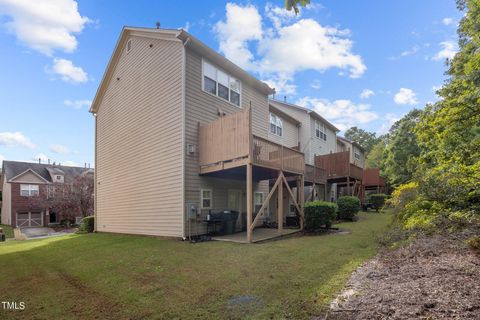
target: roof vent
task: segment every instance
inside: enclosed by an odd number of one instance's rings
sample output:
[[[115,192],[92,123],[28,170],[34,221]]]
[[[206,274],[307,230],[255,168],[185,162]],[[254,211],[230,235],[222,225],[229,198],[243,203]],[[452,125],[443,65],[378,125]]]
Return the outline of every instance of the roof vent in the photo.
[[[130,38],[127,42],[126,49],[128,54],[129,51],[130,52],[132,44],[131,45],[131,40]]]

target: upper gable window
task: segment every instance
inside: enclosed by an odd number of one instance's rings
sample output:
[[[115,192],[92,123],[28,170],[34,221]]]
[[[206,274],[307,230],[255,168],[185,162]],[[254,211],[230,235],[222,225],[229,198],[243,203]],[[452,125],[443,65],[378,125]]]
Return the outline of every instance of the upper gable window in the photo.
[[[317,120],[315,120],[315,135],[316,137],[325,141],[327,140],[326,129],[325,124]]]
[[[270,132],[281,137],[282,135],[283,137],[283,123],[282,119],[278,116],[272,113],[270,113]]]
[[[217,96],[238,106],[240,106],[240,95],[241,85],[240,81],[205,61],[203,61],[203,90],[209,93]]]
[[[359,149],[354,148],[354,157],[359,160],[360,160],[360,154],[358,150]]]
[[[38,196],[39,194],[39,187],[38,185],[26,184],[21,184],[20,189],[20,195],[26,197]]]

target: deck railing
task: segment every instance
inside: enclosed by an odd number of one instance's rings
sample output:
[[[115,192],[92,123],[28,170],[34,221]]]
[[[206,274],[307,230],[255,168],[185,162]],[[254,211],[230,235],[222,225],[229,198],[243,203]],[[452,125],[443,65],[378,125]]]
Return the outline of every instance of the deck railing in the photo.
[[[271,168],[297,173],[304,173],[304,157],[303,153],[291,148],[286,147],[266,139],[253,135],[252,163]]]
[[[319,183],[325,183],[327,179],[327,173],[325,169],[313,166],[314,165],[305,164],[305,181]]]
[[[248,161],[259,166],[286,171],[294,173],[304,173],[304,153],[281,145],[261,137],[252,134],[251,119],[251,112],[249,108],[242,111],[229,115],[220,118],[207,124],[199,124],[199,159],[200,169],[209,167],[210,168],[216,167],[220,170],[225,167],[224,164],[228,162],[230,167],[234,166],[235,164],[242,165]]]
[[[315,166],[326,169],[327,176],[329,179],[337,177],[352,177],[359,180],[363,179],[363,168],[359,167],[355,165],[350,162],[350,151],[340,152],[327,154],[323,155],[317,155],[315,158]]]

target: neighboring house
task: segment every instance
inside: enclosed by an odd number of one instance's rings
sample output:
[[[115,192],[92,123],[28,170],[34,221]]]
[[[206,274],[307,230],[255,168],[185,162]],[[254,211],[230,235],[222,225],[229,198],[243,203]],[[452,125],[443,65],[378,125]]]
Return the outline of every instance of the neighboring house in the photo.
[[[305,154],[305,159],[307,164],[313,165],[315,160],[315,155],[319,155],[328,154],[332,152],[336,152],[336,139],[339,129],[313,110],[292,104],[278,101],[276,100],[269,100],[270,106],[281,111],[291,117],[295,119],[300,123],[298,131],[298,136],[299,150]]]
[[[91,173],[92,169],[46,164],[9,161],[3,160],[1,182],[2,198],[1,223],[7,225],[14,227],[38,227],[60,222],[62,218],[54,209],[44,206],[45,200],[52,195],[56,186],[70,184],[78,175]]]
[[[350,155],[350,162],[358,167],[365,168],[365,149],[358,143],[350,140],[341,136],[337,136],[337,152],[349,151]]]
[[[271,136],[268,96],[275,92],[270,87],[252,76],[183,30],[155,29],[125,27],[122,31],[90,110],[95,115],[96,162],[95,218],[96,231],[178,237],[207,233],[205,219],[208,213],[226,209],[236,210],[241,213],[237,228],[247,230],[247,237],[251,241],[253,228],[264,219],[268,208],[268,194],[283,188],[284,176],[297,178],[301,184],[304,170],[304,154],[290,147],[297,146],[288,129],[276,137]],[[281,205],[272,219],[286,219]],[[277,179],[277,184],[270,188],[270,179]],[[280,126],[287,125],[288,118]],[[279,233],[283,225],[279,223]]]

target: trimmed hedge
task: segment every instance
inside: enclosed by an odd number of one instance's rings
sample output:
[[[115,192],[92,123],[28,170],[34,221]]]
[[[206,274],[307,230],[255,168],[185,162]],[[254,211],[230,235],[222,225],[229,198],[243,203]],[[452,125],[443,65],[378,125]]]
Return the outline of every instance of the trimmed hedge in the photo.
[[[351,196],[342,196],[337,199],[338,211],[338,219],[352,220],[355,215],[359,212],[361,208],[361,204],[359,199],[357,197]]]
[[[94,216],[88,216],[83,218],[81,224],[79,228],[79,231],[83,233],[92,233],[94,230]]]
[[[305,221],[305,230],[309,231],[313,231],[318,229],[323,226],[330,228],[334,219],[335,219],[338,206],[334,203],[323,201],[314,201],[305,203],[304,207]]]
[[[381,209],[382,209],[385,204],[387,197],[387,195],[385,194],[371,194],[369,197],[369,201],[372,205],[372,206],[377,212]]]

